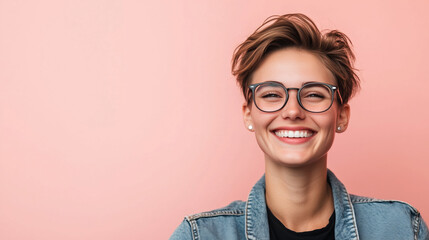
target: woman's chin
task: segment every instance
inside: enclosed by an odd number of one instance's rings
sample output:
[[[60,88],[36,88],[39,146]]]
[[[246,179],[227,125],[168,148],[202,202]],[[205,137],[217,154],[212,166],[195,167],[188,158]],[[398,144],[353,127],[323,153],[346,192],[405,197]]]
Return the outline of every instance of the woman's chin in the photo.
[[[303,167],[309,165],[314,162],[310,159],[303,156],[292,154],[288,154],[287,156],[283,156],[280,158],[276,158],[270,159],[272,158],[266,158],[267,161],[271,161],[276,165],[277,165],[290,168],[298,168]]]
[[[327,155],[325,154],[319,154],[308,149],[304,150],[294,149],[296,150],[288,149],[289,150],[277,151],[276,150],[275,154],[271,153],[272,154],[265,154],[265,160],[271,162],[275,165],[281,167],[281,166],[285,167],[294,168],[304,167],[326,161]]]

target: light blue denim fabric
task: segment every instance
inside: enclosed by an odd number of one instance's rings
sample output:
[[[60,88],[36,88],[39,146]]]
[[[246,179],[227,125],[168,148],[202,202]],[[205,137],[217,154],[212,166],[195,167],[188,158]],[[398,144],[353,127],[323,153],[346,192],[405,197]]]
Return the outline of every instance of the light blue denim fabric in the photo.
[[[429,240],[428,228],[416,209],[404,202],[381,200],[357,196],[348,194],[344,186],[335,176],[332,172],[328,170],[328,180],[332,188],[336,218],[335,227],[335,239],[342,240]],[[236,201],[223,208],[207,212],[187,216],[171,236],[170,240],[212,240],[216,239],[229,240],[239,239],[260,240],[269,240],[269,234],[265,197],[265,175],[256,184],[250,192],[247,202]]]

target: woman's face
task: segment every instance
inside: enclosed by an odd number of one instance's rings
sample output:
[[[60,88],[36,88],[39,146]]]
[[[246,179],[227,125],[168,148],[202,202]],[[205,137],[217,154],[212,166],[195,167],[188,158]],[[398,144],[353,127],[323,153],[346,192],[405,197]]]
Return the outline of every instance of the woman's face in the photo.
[[[258,144],[265,154],[266,160],[289,167],[298,167],[313,163],[319,160],[326,160],[327,153],[333,143],[335,132],[343,132],[347,127],[350,109],[347,104],[340,106],[337,102],[337,94],[334,103],[328,111],[320,113],[312,113],[305,110],[297,103],[297,90],[289,90],[289,99],[283,109],[270,113],[262,112],[251,103],[243,105],[244,120],[246,127],[252,125]],[[253,73],[251,79],[251,84],[269,81],[275,81],[283,83],[286,88],[299,88],[306,82],[321,82],[337,86],[334,76],[323,64],[317,56],[307,51],[294,48],[287,48],[271,52]],[[287,137],[292,130],[294,134],[308,136],[304,137]],[[336,129],[341,126],[341,130]]]

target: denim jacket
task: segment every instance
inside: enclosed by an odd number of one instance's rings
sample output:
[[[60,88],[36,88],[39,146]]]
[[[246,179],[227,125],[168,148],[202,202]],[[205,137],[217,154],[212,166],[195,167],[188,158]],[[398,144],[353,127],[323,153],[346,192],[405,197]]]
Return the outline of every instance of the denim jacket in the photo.
[[[335,176],[332,172],[328,170],[328,180],[332,188],[336,218],[335,227],[335,239],[342,240],[429,240],[428,228],[417,210],[404,202],[396,201],[381,200],[348,194],[344,186]],[[238,239],[261,240],[269,240],[269,233],[265,197],[265,174],[251,190],[247,202],[236,201],[223,208],[207,212],[187,216],[171,236],[170,240],[211,240],[215,239],[230,240]]]

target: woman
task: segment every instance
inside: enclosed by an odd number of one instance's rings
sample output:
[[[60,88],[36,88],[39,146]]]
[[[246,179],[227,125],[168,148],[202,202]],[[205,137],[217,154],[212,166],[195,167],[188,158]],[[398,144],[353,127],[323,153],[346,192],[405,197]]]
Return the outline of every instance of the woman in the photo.
[[[221,209],[188,216],[176,230],[170,239],[339,239],[343,240],[360,239],[429,239],[428,230],[418,211],[406,203],[395,201],[387,201],[349,195],[343,185],[327,167],[327,154],[333,143],[335,134],[344,132],[347,128],[350,117],[349,100],[359,87],[359,79],[354,71],[353,65],[354,57],[349,39],[342,32],[332,31],[322,34],[311,20],[303,14],[290,14],[270,18],[236,49],[233,58],[232,69],[243,91],[245,102],[243,106],[244,123],[248,130],[254,133],[258,143],[265,156],[265,174],[252,189],[246,202],[236,201]]]

